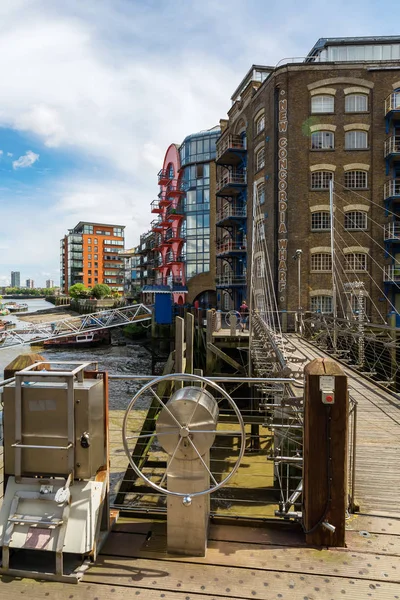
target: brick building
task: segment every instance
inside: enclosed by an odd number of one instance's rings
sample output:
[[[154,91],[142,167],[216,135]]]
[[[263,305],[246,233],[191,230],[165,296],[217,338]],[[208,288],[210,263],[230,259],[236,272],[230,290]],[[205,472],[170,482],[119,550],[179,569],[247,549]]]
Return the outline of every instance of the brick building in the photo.
[[[400,37],[320,39],[304,60],[270,67],[253,65],[233,95],[227,120],[220,121],[222,132],[217,144],[217,215],[217,259],[218,303],[223,308],[237,308],[246,294],[245,280],[257,288],[256,268],[249,282],[253,230],[257,242],[263,239],[270,258],[279,311],[295,311],[300,301],[303,310],[332,311],[332,265],[329,181],[334,180],[334,257],[336,265],[337,304],[339,316],[356,307],[344,290],[356,282],[363,283],[368,296],[367,311],[374,320],[396,308],[400,313],[400,232],[398,203],[400,199]],[[298,249],[302,251],[299,301],[298,264],[292,258]],[[260,206],[253,211],[254,197]],[[253,225],[253,212],[258,215]]]

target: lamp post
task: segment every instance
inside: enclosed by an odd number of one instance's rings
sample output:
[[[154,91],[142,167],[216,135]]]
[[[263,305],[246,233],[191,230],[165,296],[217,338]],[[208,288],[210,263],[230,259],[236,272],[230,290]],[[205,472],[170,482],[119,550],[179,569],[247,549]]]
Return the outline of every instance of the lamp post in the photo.
[[[301,335],[302,333],[302,320],[301,313],[302,309],[301,302],[301,259],[302,251],[301,249],[297,249],[294,254],[292,258],[293,258],[293,260],[297,261],[298,269],[298,309],[299,329]]]

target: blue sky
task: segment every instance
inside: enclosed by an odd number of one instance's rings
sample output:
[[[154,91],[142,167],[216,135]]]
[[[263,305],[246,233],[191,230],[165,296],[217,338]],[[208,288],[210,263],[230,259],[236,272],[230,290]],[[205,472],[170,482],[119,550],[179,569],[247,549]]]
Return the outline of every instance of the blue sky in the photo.
[[[388,0],[383,7],[375,1],[339,0],[333,4],[316,1],[273,3],[265,0],[67,0],[63,3],[52,0],[15,0],[0,3],[0,286],[8,283],[11,270],[20,270],[22,279],[30,277],[40,286],[49,278],[59,281],[59,241],[63,234],[82,219],[126,224],[127,246],[137,245],[140,233],[148,230],[151,217],[149,205],[158,192],[157,177],[167,145],[180,142],[190,133],[216,125],[229,109],[231,94],[252,63],[273,65],[283,58],[306,55],[319,37],[400,34],[396,19],[387,17],[398,12],[398,1]]]

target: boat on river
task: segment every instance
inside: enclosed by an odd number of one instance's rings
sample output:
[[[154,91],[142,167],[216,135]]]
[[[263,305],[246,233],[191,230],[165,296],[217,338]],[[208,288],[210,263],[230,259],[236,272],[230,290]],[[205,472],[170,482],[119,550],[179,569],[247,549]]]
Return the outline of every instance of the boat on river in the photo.
[[[70,335],[63,337],[46,340],[43,342],[44,348],[72,348],[91,347],[105,344],[109,344],[111,340],[109,330],[100,330],[102,331],[87,332],[83,332],[79,334]]]
[[[9,309],[4,307],[5,306],[0,306],[0,316],[6,316],[10,314],[10,313]]]
[[[22,312],[27,312],[28,310],[28,304],[24,303],[20,303],[12,302],[6,304],[5,308],[9,310],[9,312],[13,313]]]

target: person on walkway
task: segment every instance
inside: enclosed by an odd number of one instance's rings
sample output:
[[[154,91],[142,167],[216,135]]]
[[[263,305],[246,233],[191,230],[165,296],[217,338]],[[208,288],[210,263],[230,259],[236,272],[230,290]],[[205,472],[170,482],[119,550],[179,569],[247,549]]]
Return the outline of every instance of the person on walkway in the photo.
[[[247,329],[249,314],[249,309],[247,305],[245,300],[244,299],[240,307],[241,323],[240,322],[242,332],[246,330]]]

